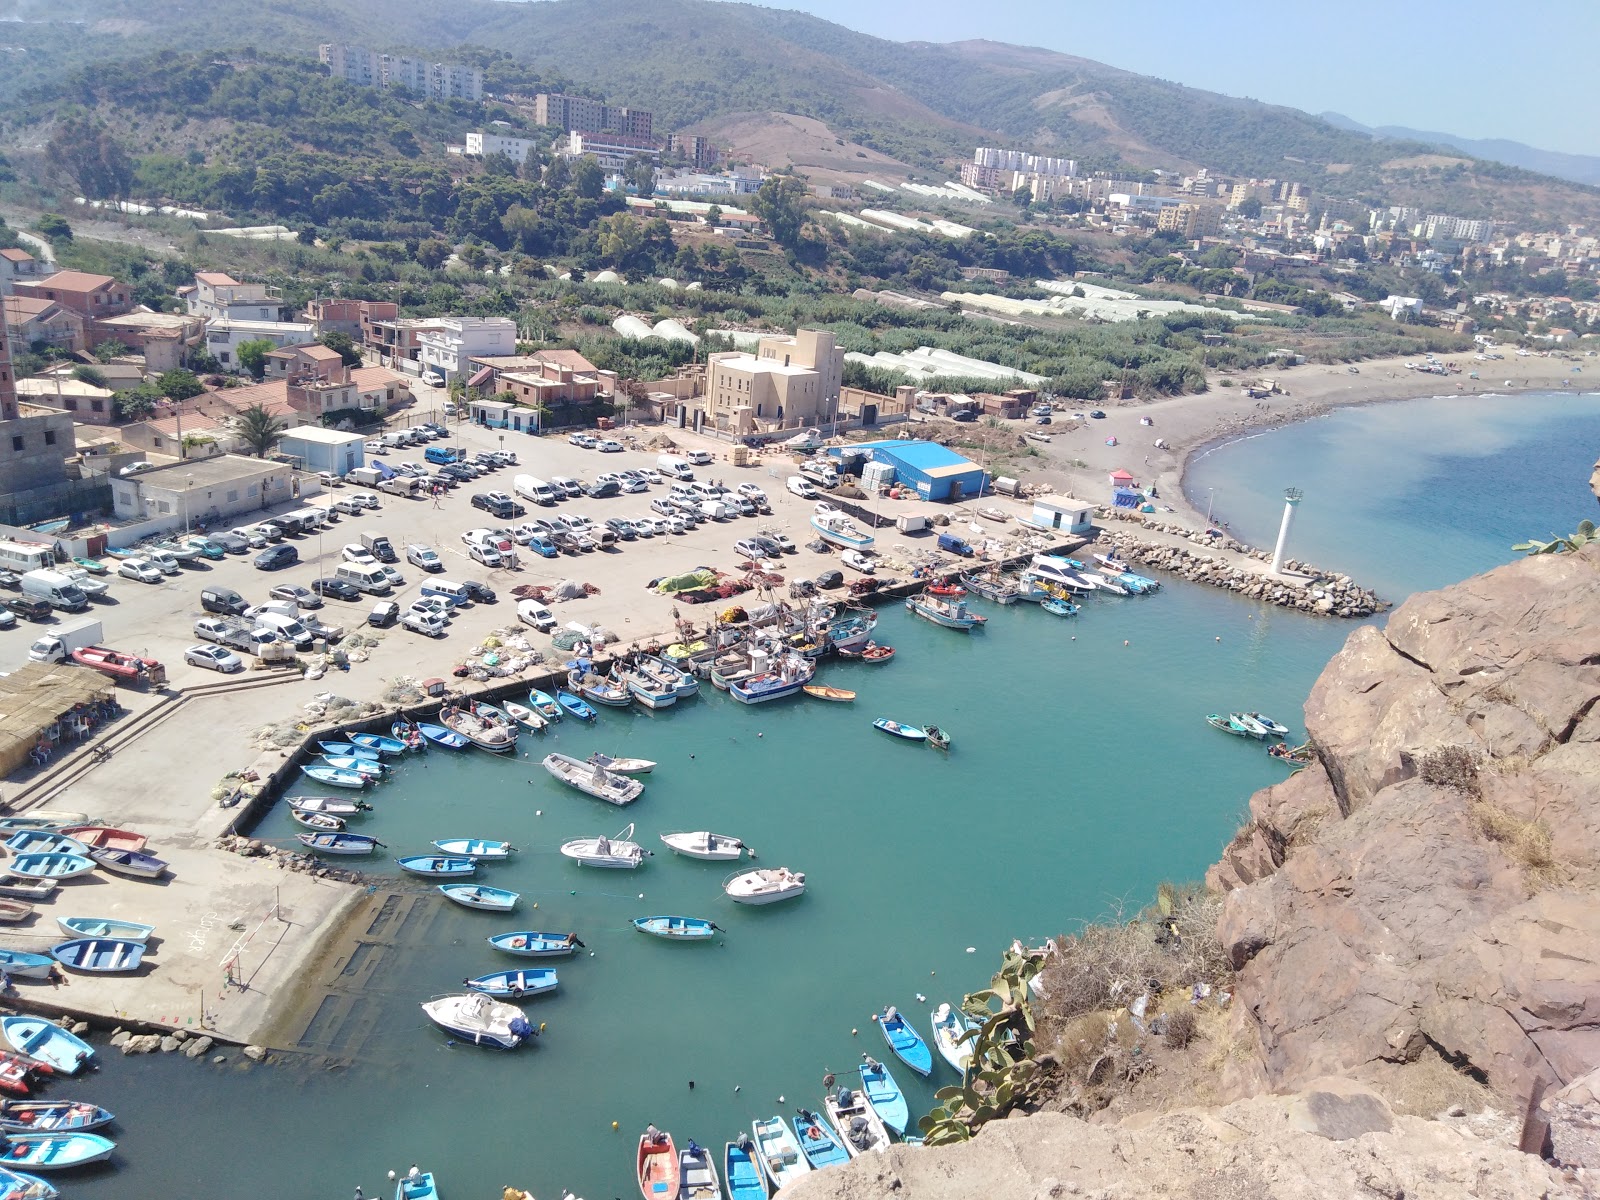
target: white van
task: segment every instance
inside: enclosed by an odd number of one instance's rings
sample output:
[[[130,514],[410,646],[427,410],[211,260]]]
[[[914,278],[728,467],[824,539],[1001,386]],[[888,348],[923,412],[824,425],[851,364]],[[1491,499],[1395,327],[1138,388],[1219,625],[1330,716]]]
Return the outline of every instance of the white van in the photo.
[[[277,633],[282,640],[292,643],[298,650],[309,650],[314,642],[313,634],[297,619],[277,612],[258,612],[254,618],[258,628],[264,628]]]
[[[388,577],[380,565],[374,563],[366,565],[348,562],[340,562],[335,568],[334,577],[362,591],[377,595],[388,595],[393,590]]]
[[[677,455],[663,454],[658,457],[656,467],[663,475],[681,480],[690,481],[694,480],[694,474],[691,466],[687,459]]]
[[[22,594],[28,598],[46,601],[52,608],[63,611],[80,611],[88,607],[88,596],[68,577],[59,571],[40,569],[22,574],[19,587]]]
[[[156,567],[165,575],[177,575],[182,570],[177,559],[167,551],[152,547],[145,549],[143,556],[146,560]]]
[[[513,489],[516,494],[536,504],[550,506],[554,505],[560,497],[549,483],[529,475],[517,475],[513,482]]]
[[[542,631],[552,630],[556,624],[556,618],[548,607],[534,599],[523,599],[518,602],[517,614],[520,621]]]
[[[690,450],[685,452],[684,456],[688,463],[695,465],[708,465],[714,463],[714,458],[710,452],[702,450]]]

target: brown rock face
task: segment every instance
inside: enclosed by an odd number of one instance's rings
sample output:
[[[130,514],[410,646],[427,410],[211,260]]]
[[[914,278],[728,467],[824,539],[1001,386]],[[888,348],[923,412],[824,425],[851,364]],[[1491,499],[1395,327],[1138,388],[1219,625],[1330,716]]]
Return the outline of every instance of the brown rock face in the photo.
[[[1578,553],[1529,557],[1442,591],[1413,597],[1394,613],[1385,629],[1360,628],[1318,679],[1305,709],[1321,763],[1252,798],[1252,828],[1211,872],[1211,883],[1231,890],[1218,932],[1241,967],[1239,1019],[1253,1025],[1261,1046],[1258,1077],[1277,1090],[1293,1089],[1321,1075],[1356,1074],[1379,1060],[1408,1060],[1429,1042],[1509,1096],[1527,1096],[1538,1079],[1559,1087],[1600,1065],[1600,908],[1594,886],[1600,837],[1600,545]],[[1462,747],[1480,757],[1480,795],[1423,779],[1421,761],[1440,747]],[[1547,831],[1555,862],[1541,849],[1539,827]]]

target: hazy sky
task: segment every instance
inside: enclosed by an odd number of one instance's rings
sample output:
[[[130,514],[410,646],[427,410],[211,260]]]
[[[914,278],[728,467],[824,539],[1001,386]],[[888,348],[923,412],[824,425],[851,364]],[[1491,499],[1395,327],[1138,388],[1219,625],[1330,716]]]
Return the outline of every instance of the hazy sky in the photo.
[[[1052,0],[765,0],[776,7],[797,8],[866,33],[897,40],[944,41],[981,38],[1045,47],[1180,83],[1317,112],[1334,110],[1369,125],[1399,125],[1478,138],[1505,137],[1545,149],[1600,155],[1600,76],[1587,61],[1600,43],[1600,0],[1535,0],[1529,5],[1470,0],[1414,0],[1408,3],[1343,0],[1333,4],[1152,0],[1132,4]]]

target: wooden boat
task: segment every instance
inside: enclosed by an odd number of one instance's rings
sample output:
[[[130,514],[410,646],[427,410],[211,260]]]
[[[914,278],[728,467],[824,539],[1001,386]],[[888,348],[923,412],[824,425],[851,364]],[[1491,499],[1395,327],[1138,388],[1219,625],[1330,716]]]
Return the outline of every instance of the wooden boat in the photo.
[[[950,746],[951,738],[948,732],[935,725],[930,724],[924,727],[926,735],[926,741],[928,745],[936,749],[945,750]]]
[[[291,808],[302,812],[317,813],[345,817],[354,816],[364,812],[372,811],[372,805],[362,800],[347,800],[342,798],[329,796],[301,795],[287,797],[286,802]]]
[[[324,757],[330,761],[335,757],[343,757],[374,762],[379,761],[380,755],[378,750],[359,746],[349,742],[319,740],[317,744]]]
[[[818,1170],[847,1162],[851,1156],[846,1150],[836,1134],[821,1115],[813,1111],[801,1108],[792,1120],[794,1130],[799,1148],[812,1169]]]
[[[168,870],[168,863],[154,856],[140,852],[95,847],[89,850],[89,857],[95,864],[108,871],[129,877],[153,879],[161,877]],[[338,837],[346,835],[336,833],[311,836],[327,836]]]
[[[51,948],[51,956],[64,966],[84,973],[124,973],[137,971],[146,948],[145,942],[112,938],[80,938],[58,944]]]
[[[60,929],[70,937],[81,938],[89,937],[112,938],[128,941],[145,942],[154,932],[156,926],[111,918],[85,917],[65,917],[57,916],[56,922]]]
[[[583,721],[594,721],[597,717],[596,710],[576,694],[563,689],[557,692],[556,697],[559,705],[565,713]]]
[[[622,708],[628,707],[631,702],[629,691],[624,687],[606,678],[593,673],[588,673],[580,676],[573,672],[568,681],[569,688],[589,702],[607,707]]]
[[[499,722],[509,727],[515,727],[516,721],[505,709],[488,702],[478,700],[470,703],[469,710],[480,717]]]
[[[654,760],[631,757],[614,758],[597,751],[586,760],[591,764],[614,774],[636,776],[651,773],[657,764]]]
[[[7,1133],[5,1148],[0,1158],[7,1169],[25,1168],[29,1171],[46,1171],[79,1167],[107,1159],[115,1149],[115,1143],[96,1133],[74,1131],[57,1133]]]
[[[661,834],[660,839],[668,848],[681,855],[706,861],[738,861],[748,848],[739,839],[706,831],[682,832],[675,831]]]
[[[896,652],[894,647],[879,645],[874,642],[868,642],[865,647],[855,651],[841,649],[837,651],[840,657],[857,660],[868,663],[885,663],[893,659]]]
[[[7,869],[16,874],[38,878],[69,879],[93,871],[95,862],[82,855],[58,853],[41,853],[15,856],[7,865]]]
[[[903,1135],[910,1121],[909,1108],[903,1093],[885,1065],[866,1055],[859,1069],[862,1085],[862,1091],[868,1103],[885,1125],[899,1135]]]
[[[751,673],[742,678],[729,680],[728,693],[736,701],[749,705],[761,704],[795,695],[814,677],[816,666],[815,661],[802,657],[789,657],[772,664],[772,669],[759,673]]]
[[[971,593],[989,601],[1003,605],[1010,605],[1018,602],[1024,598],[1024,590],[1009,580],[993,576],[971,576],[963,578],[962,582]]]
[[[543,767],[558,780],[589,795],[617,806],[624,806],[636,800],[643,793],[644,785],[638,780],[619,775],[567,755],[551,753],[542,760]]]
[[[813,1166],[801,1152],[801,1147],[780,1115],[754,1121],[752,1127],[754,1154],[775,1194],[786,1186],[810,1172]]]
[[[368,758],[349,755],[323,754],[322,758],[327,765],[335,769],[355,773],[375,779],[382,779],[389,768],[375,757]]]
[[[850,702],[856,700],[856,691],[821,685],[807,685],[802,688],[804,693],[814,698],[835,702]]]
[[[887,1006],[877,1019],[880,1031],[893,1053],[903,1062],[925,1078],[932,1072],[932,1054],[925,1041],[894,1006]]]
[[[1011,514],[999,508],[990,506],[976,508],[977,515],[995,523],[1005,523],[1011,519]]]
[[[771,869],[760,869],[731,875],[723,884],[724,894],[737,903],[752,905],[766,905],[802,895],[806,887],[804,872],[795,872],[786,867]]]
[[[129,831],[98,825],[77,825],[62,828],[60,832],[73,838],[87,846],[138,851],[145,850],[148,840],[146,836]]]
[[[680,1179],[679,1200],[721,1200],[720,1183],[712,1153],[690,1139],[686,1147],[679,1151]]]
[[[83,843],[62,833],[42,830],[26,830],[16,832],[5,839],[5,847],[15,855],[52,853],[86,855],[89,848]]]
[[[635,826],[630,823],[614,839],[600,835],[569,840],[560,846],[560,853],[580,865],[608,869],[635,869],[641,865],[648,853],[638,843],[631,841]]]
[[[12,924],[19,923],[29,918],[34,913],[34,906],[30,903],[18,900],[0,899],[0,924]]]
[[[560,721],[562,714],[562,707],[550,694],[538,689],[530,689],[527,698],[528,703],[535,712],[551,721]]]
[[[345,771],[323,764],[307,764],[300,767],[302,774],[322,784],[356,790],[364,789],[371,783],[370,777],[354,771]]]
[[[94,559],[79,557],[73,557],[72,563],[92,575],[105,575],[109,573],[109,569],[106,564]]]
[[[1291,732],[1287,726],[1262,713],[1256,712],[1246,712],[1240,715],[1253,721],[1266,730],[1269,735],[1281,738],[1285,737]]]
[[[1309,742],[1291,748],[1282,742],[1275,742],[1267,749],[1270,756],[1298,765],[1308,764],[1314,760],[1315,752]]]
[[[526,728],[536,732],[542,732],[549,725],[549,719],[530,708],[514,702],[508,701],[503,704],[503,710],[512,720]]]
[[[767,1188],[762,1169],[755,1160],[753,1143],[742,1133],[738,1140],[725,1143],[723,1158],[723,1175],[729,1200],[767,1200]]]
[[[652,1129],[640,1137],[637,1150],[636,1173],[643,1200],[677,1200],[680,1186],[680,1160],[670,1134],[657,1130]]]
[[[62,1074],[74,1074],[94,1056],[93,1048],[60,1026],[42,1018],[27,1016],[0,1017],[0,1035],[18,1053],[44,1064]]]
[[[824,1108],[834,1127],[847,1154],[853,1159],[863,1153],[886,1151],[890,1143],[888,1132],[883,1122],[866,1101],[863,1094],[842,1084],[838,1089],[824,1097]]]
[[[314,830],[328,832],[336,832],[345,829],[345,820],[330,814],[305,811],[291,807],[290,817],[297,823]]]
[[[477,860],[492,859],[507,859],[517,848],[504,841],[464,838],[434,840],[433,844],[438,850],[445,854]]]
[[[587,947],[575,934],[533,931],[517,931],[492,935],[487,940],[492,947],[503,952],[526,957],[559,957],[570,956],[578,949]]]
[[[419,723],[417,727],[422,736],[428,742],[454,749],[461,749],[471,744],[466,737],[442,725],[427,723]]]
[[[923,728],[901,723],[888,718],[879,718],[872,721],[873,727],[898,738],[913,741],[926,741],[928,732]]]
[[[521,999],[557,990],[558,983],[556,970],[550,969],[531,969],[513,968],[489,973],[465,980],[464,985],[470,990],[499,999]]]
[[[474,884],[440,884],[437,889],[442,895],[456,903],[467,907],[492,911],[507,912],[514,908],[520,896],[514,891]]]
[[[690,941],[711,939],[719,932],[724,932],[713,922],[702,919],[677,916],[653,916],[636,918],[633,922],[634,927],[641,932],[665,939]]]
[[[398,858],[395,860],[402,870],[412,874],[442,878],[459,878],[473,875],[477,865],[472,858],[435,855],[417,855]]]
[[[430,1172],[420,1172],[414,1165],[408,1174],[398,1181],[395,1193],[395,1200],[440,1200],[434,1175]]]
[[[50,899],[59,886],[53,879],[45,879],[7,873],[0,875],[0,896],[33,901],[45,901]]]
[[[679,697],[676,689],[672,684],[662,681],[652,674],[640,670],[619,666],[613,668],[613,674],[617,682],[625,689],[632,699],[651,711],[669,708],[675,705]]]
[[[89,824],[92,819],[85,813],[61,810],[46,810],[34,809],[23,815],[0,818],[0,830],[11,832],[20,829],[35,829],[46,828],[60,830],[69,825]]]
[[[987,618],[967,610],[964,599],[948,600],[924,592],[910,597],[905,600],[906,609],[915,615],[947,628],[968,631],[987,622]]]
[[[1081,610],[1081,606],[1074,604],[1063,598],[1052,596],[1045,596],[1038,602],[1043,610],[1057,616],[1068,617],[1077,615]]]
[[[930,1014],[934,1046],[949,1065],[964,1075],[971,1062],[973,1054],[972,1041],[962,1039],[967,1031],[974,1028],[973,1022],[962,1012],[947,1003],[943,1003]]]
[[[962,584],[946,580],[944,581],[927,585],[924,590],[929,594],[944,599],[954,599],[961,598],[967,595],[968,589]]]
[[[478,992],[469,992],[442,996],[421,1004],[424,1013],[434,1023],[460,1039],[475,1045],[510,1050],[537,1035],[537,1029],[526,1020],[519,1009]]]
[[[383,755],[401,755],[408,749],[408,743],[400,738],[373,733],[351,733],[349,737],[350,742],[359,747],[374,750]]]
[[[1208,714],[1205,719],[1210,726],[1223,732],[1242,737],[1254,736],[1242,724],[1234,721],[1232,717],[1218,714]]]
[[[378,839],[370,835],[341,832],[336,833],[295,834],[296,840],[309,849],[320,853],[339,856],[361,856],[370,854],[379,848],[386,848]]]
[[[17,979],[48,979],[53,973],[55,961],[50,955],[29,953],[11,950],[0,950],[0,972]]]
[[[394,739],[403,743],[409,751],[424,750],[427,744],[427,740],[417,724],[404,720],[397,720],[391,723],[391,734]]]
[[[50,1132],[89,1131],[110,1123],[115,1119],[112,1113],[93,1104],[69,1100],[0,1100],[0,1131],[13,1132]]]

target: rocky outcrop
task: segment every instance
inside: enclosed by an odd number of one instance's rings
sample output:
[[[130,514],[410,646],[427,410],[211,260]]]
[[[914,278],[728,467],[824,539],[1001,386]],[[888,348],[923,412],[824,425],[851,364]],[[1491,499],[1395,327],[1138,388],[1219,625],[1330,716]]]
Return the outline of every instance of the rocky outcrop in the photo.
[[[1525,1099],[1539,1087],[1560,1087],[1600,1064],[1600,909],[1593,884],[1600,853],[1600,593],[1600,545],[1579,553],[1530,557],[1441,591],[1411,598],[1393,614],[1384,630],[1362,627],[1323,672],[1306,705],[1307,728],[1320,763],[1251,799],[1252,820],[1210,875],[1214,885],[1231,888],[1218,931],[1239,969],[1237,1019],[1260,1051],[1236,1084],[1286,1090],[1328,1073],[1360,1075],[1384,1062],[1407,1061],[1430,1045],[1510,1098]],[[1439,766],[1443,747],[1458,748],[1452,773]]]

